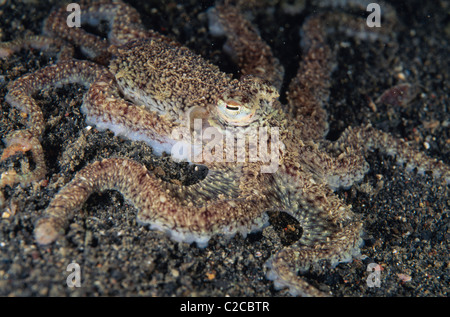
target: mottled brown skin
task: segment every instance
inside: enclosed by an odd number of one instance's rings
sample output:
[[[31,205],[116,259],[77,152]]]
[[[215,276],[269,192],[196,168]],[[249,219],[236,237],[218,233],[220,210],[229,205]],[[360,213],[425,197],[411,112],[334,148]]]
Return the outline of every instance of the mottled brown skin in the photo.
[[[268,277],[274,280],[276,287],[288,287],[292,295],[326,296],[296,274],[323,259],[334,265],[358,255],[361,241],[362,222],[333,191],[340,187],[349,187],[362,178],[368,169],[364,156],[367,151],[375,148],[397,157],[409,169],[432,170],[435,176],[449,182],[450,175],[448,166],[413,149],[405,142],[368,126],[349,128],[336,143],[321,142],[328,129],[327,116],[322,106],[328,101],[330,76],[334,63],[333,53],[327,45],[323,16],[310,17],[303,26],[304,56],[297,75],[289,86],[287,107],[283,107],[277,99],[276,89],[265,81],[272,81],[279,88],[279,65],[250,23],[243,18],[235,8],[217,6],[216,17],[223,26],[239,63],[248,73],[239,80],[234,80],[198,56],[152,31],[142,30],[137,12],[121,3],[112,5],[106,0],[93,6],[91,14],[113,14],[117,30],[115,39],[125,39],[126,45],[118,47],[86,36],[83,32],[67,31],[62,24],[62,11],[55,11],[48,20],[46,28],[79,45],[88,47],[94,56],[114,54],[109,71],[91,62],[69,61],[48,67],[16,81],[10,88],[10,103],[28,114],[28,131],[38,138],[42,132],[43,121],[41,112],[30,96],[34,90],[59,83],[81,80],[89,89],[83,106],[89,119],[95,118],[97,123],[114,123],[158,140],[167,136],[186,121],[201,117],[222,132],[229,126],[234,133],[240,129],[219,111],[219,101],[230,101],[240,104],[252,114],[242,123],[244,127],[276,127],[280,129],[279,168],[273,173],[261,173],[261,162],[209,162],[208,152],[198,163],[208,166],[209,172],[204,180],[191,186],[174,185],[158,179],[139,163],[126,159],[108,159],[88,165],[56,195],[36,225],[35,235],[38,243],[47,245],[62,235],[71,218],[92,192],[113,189],[120,191],[138,210],[138,221],[171,234],[173,239],[205,245],[210,236],[218,234],[229,235],[239,232],[243,234],[262,227],[266,220],[266,210],[282,210],[291,214],[302,225],[303,233],[298,241],[273,256],[268,263]],[[138,105],[133,105],[120,97],[120,90]],[[262,79],[251,77],[258,74]]]
[[[166,113],[175,119],[193,106],[206,107],[214,105],[219,97],[232,83],[230,75],[221,72],[217,66],[211,64],[185,47],[174,47],[159,39],[133,41],[119,48],[111,62],[109,68],[123,91],[129,91],[128,95],[138,104],[149,104],[148,99],[154,99],[161,113]]]

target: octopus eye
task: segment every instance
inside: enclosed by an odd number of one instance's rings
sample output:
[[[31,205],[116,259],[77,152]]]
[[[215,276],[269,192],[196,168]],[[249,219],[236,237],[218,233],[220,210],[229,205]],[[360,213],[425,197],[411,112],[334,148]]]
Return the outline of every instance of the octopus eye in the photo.
[[[239,106],[229,105],[231,104],[226,104],[226,109],[230,110],[231,111],[239,111],[240,109],[240,107]]]
[[[225,110],[229,112],[231,115],[235,115],[238,114],[241,108],[241,104],[236,101],[232,100],[228,100],[226,101],[222,101],[223,103],[222,105],[224,106]]]
[[[229,99],[227,100],[219,100],[217,106],[218,113],[220,118],[222,122],[232,125],[237,126],[243,126],[247,125],[253,121],[253,117],[255,113],[255,109],[251,109],[244,105],[234,100]]]

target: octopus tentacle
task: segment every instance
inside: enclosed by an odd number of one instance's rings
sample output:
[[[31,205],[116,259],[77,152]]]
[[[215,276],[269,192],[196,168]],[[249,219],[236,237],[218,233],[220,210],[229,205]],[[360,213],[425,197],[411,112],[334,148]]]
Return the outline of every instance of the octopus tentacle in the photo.
[[[313,286],[297,275],[298,271],[303,272],[308,270],[312,265],[320,260],[324,260],[329,261],[333,265],[351,260],[353,256],[359,254],[360,234],[362,226],[362,222],[358,222],[350,224],[340,231],[335,234],[330,236],[326,242],[321,243],[317,243],[313,246],[307,246],[297,243],[280,251],[269,260],[265,265],[270,269],[267,273],[268,279],[274,280],[274,284],[277,289],[288,287],[290,294],[294,295],[322,297],[328,295]]]
[[[350,148],[346,148],[343,152],[336,156],[333,155],[325,151],[315,143],[309,142],[299,148],[299,155],[298,159],[302,164],[302,169],[310,172],[317,181],[326,183],[332,190],[336,190],[340,188],[348,189],[355,183],[361,182],[365,174],[369,171],[369,167],[363,156],[361,156],[360,152]]]
[[[375,149],[382,151],[382,152],[395,157],[398,164],[406,165],[406,171],[413,171],[415,168],[420,175],[427,171],[431,171],[434,178],[445,180],[446,184],[450,184],[450,169],[448,165],[437,159],[429,157],[425,154],[416,150],[405,140],[396,138],[385,132],[376,129],[369,125],[362,127],[356,127],[348,128],[336,142],[330,145],[330,149],[337,150],[341,150],[346,147],[352,147],[358,151],[365,152]]]
[[[337,31],[346,33],[350,36],[359,38],[363,40],[380,40],[387,42],[390,38],[392,28],[397,24],[394,11],[388,5],[383,28],[369,28],[364,21],[355,21],[354,17],[344,13],[320,13],[306,19],[300,31],[301,43],[304,54],[296,75],[290,83],[287,94],[289,114],[296,119],[296,125],[303,140],[320,140],[327,134],[328,130],[327,114],[324,107],[329,98],[332,72],[336,64],[336,55],[325,41],[329,35]],[[345,1],[338,6],[345,6],[351,3],[360,9],[362,4],[357,1]],[[327,6],[335,6],[339,4],[333,2]]]
[[[353,11],[358,13],[363,12],[368,12],[369,4],[373,4],[374,2],[370,0],[319,0],[314,2],[314,6],[321,8],[330,8],[334,10],[333,13],[327,14],[326,18],[328,27],[327,30],[330,34],[335,33],[336,31],[345,33],[349,36],[362,40],[380,40],[387,43],[395,34],[394,29],[402,28],[395,10],[390,4],[384,1],[378,1],[376,2],[380,7],[382,19],[381,23],[381,27],[374,28],[369,26],[366,22],[366,18],[361,18],[344,12],[340,12],[339,9],[344,9],[347,11]]]
[[[282,208],[289,213],[303,225],[311,230],[312,236],[319,238],[328,234],[326,229],[323,229],[328,225],[339,224],[347,221],[355,217],[350,206],[346,205],[333,191],[326,183],[315,183],[313,173],[302,171],[289,172],[290,176],[284,173],[275,177],[277,184],[278,195]],[[312,224],[305,221],[304,219],[315,219]],[[328,223],[325,225],[321,224]]]
[[[82,23],[86,23],[96,27],[102,20],[109,21],[110,32],[108,34],[108,39],[105,40],[80,28],[76,27],[72,28],[67,25],[66,20],[68,16],[66,8],[62,7],[54,10],[46,20],[44,24],[44,33],[62,38],[80,47],[85,55],[93,59],[100,59],[108,56],[115,51],[116,46],[124,44],[132,40],[151,37],[158,38],[163,38],[169,42],[173,41],[158,33],[144,28],[139,14],[136,9],[120,1],[84,1],[80,3]]]
[[[330,189],[335,190],[341,188],[348,189],[355,183],[360,182],[368,171],[369,167],[364,157],[359,150],[349,147],[345,147],[340,151],[333,151],[327,148],[327,142],[322,142],[325,144],[315,143],[312,141],[296,141],[296,139],[284,140],[287,148],[297,148],[297,152],[287,153],[283,158],[284,171],[288,174],[294,174],[300,171],[307,172],[311,174],[310,178],[318,183],[326,183]]]
[[[41,35],[33,35],[7,42],[0,43],[0,58],[6,58],[13,54],[18,52],[22,49],[29,49],[31,48],[43,51],[50,54],[57,54],[58,61],[68,60],[72,58],[74,54],[74,50],[73,46],[65,42],[59,38],[50,37]]]
[[[241,74],[244,76],[249,74],[257,76],[269,82],[280,91],[284,75],[284,68],[276,57],[274,56],[270,47],[260,36],[256,28],[247,20],[243,17],[238,8],[228,5],[217,5],[208,10],[209,26],[211,33],[216,36],[226,36],[227,40],[224,49],[229,53],[240,68]]]
[[[3,152],[0,161],[3,161],[19,152],[25,152],[30,151],[35,165],[34,169],[30,171],[26,171],[22,174],[19,174],[12,169],[2,173],[0,180],[0,189],[2,189],[6,186],[12,186],[19,183],[23,186],[30,184],[32,182],[42,179],[46,173],[46,168],[43,149],[37,137],[33,135],[27,130],[18,130],[9,134],[6,138],[5,142],[7,147]],[[0,207],[3,206],[5,199],[3,194],[0,190]]]
[[[32,95],[44,89],[69,83],[76,83],[83,84],[87,88],[91,85],[100,74],[108,71],[104,68],[91,62],[83,61],[70,60],[45,67],[31,74],[26,75],[18,79],[9,86],[9,91],[5,98],[8,103],[14,107],[20,110],[28,115],[27,128],[31,134],[40,137],[45,129],[45,124],[42,112]]]
[[[271,257],[266,265],[269,269],[267,277],[274,281],[276,289],[288,287],[291,294],[295,296],[299,295],[306,296],[324,296],[325,294],[314,287],[297,275],[298,271],[305,271],[313,264],[321,260],[328,260],[333,267],[342,262],[348,262],[355,256],[360,254],[362,223],[351,210],[351,206],[346,205],[326,184],[312,181],[314,177],[312,173],[299,170],[288,169],[283,174],[275,176],[278,184],[280,201],[285,211],[294,217],[299,223],[302,228],[302,237],[293,245],[283,249]]]
[[[56,240],[66,227],[74,212],[80,208],[92,192],[113,189],[118,191],[139,210],[137,215],[138,221],[153,228],[170,233],[171,237],[178,241],[195,242],[200,246],[206,246],[207,242],[211,236],[220,233],[231,235],[240,232],[244,234],[262,227],[267,221],[267,216],[264,211],[267,207],[268,202],[264,199],[257,199],[256,195],[228,200],[218,198],[197,206],[194,201],[184,203],[179,199],[175,199],[170,190],[170,185],[148,173],[146,167],[136,162],[125,159],[105,159],[105,160],[91,164],[79,172],[72,181],[58,193],[44,212],[44,217],[37,221],[35,231],[36,240],[40,244],[49,244]]]
[[[326,43],[326,30],[321,20],[321,16],[314,16],[306,21],[302,27],[302,41],[305,52],[304,56],[301,62],[296,76],[291,82],[287,93],[287,97],[290,115],[295,118],[296,126],[299,130],[299,133],[302,140],[317,140],[323,138],[328,131],[327,114],[323,106],[328,101],[331,78],[331,73],[334,66],[334,61],[335,57],[331,49]]]

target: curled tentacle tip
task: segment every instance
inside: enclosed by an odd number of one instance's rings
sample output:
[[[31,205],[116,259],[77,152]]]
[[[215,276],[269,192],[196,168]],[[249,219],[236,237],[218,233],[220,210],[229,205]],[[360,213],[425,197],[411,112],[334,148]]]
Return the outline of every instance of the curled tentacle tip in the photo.
[[[34,231],[34,235],[37,243],[40,245],[48,245],[52,243],[59,237],[60,233],[54,226],[51,222],[44,218],[44,219],[39,220]]]

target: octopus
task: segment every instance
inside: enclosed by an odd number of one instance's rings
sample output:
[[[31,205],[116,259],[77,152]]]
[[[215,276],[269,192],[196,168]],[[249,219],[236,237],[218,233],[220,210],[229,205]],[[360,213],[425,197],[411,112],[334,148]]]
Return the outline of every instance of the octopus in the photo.
[[[213,236],[233,237],[238,233],[244,236],[268,226],[268,212],[275,210],[287,213],[299,223],[302,232],[299,239],[271,256],[266,263],[267,275],[277,289],[287,289],[291,295],[314,296],[330,295],[307,282],[300,273],[323,261],[332,267],[361,257],[363,220],[336,192],[361,182],[370,169],[366,159],[370,151],[377,150],[391,156],[408,171],[430,172],[436,181],[449,185],[450,179],[449,166],[417,150],[406,141],[374,128],[370,124],[347,128],[336,141],[326,140],[329,124],[325,106],[329,100],[331,75],[336,66],[336,54],[327,41],[330,31],[325,25],[333,25],[337,30],[363,40],[387,41],[396,22],[394,10],[386,4],[386,27],[376,31],[345,13],[318,13],[307,18],[301,27],[301,47],[303,54],[296,73],[288,85],[284,103],[280,99],[285,73],[284,67],[243,12],[248,9],[241,3],[220,2],[206,12],[211,34],[226,38],[224,48],[241,70],[236,78],[167,36],[145,28],[136,9],[120,1],[102,1],[81,3],[82,23],[96,26],[103,20],[110,22],[107,40],[79,28],[68,28],[66,7],[55,9],[44,22],[44,35],[30,36],[0,45],[0,57],[7,58],[22,48],[33,48],[58,54],[58,62],[21,77],[9,84],[5,100],[26,119],[25,128],[12,131],[7,137],[1,160],[5,161],[17,155],[30,153],[34,168],[8,169],[1,174],[0,187],[27,186],[45,178],[47,171],[44,150],[40,142],[46,125],[43,113],[33,96],[39,91],[52,87],[76,83],[87,89],[81,109],[89,125],[127,139],[148,144],[158,156],[168,152],[176,160],[189,162],[205,172],[201,180],[189,185],[164,180],[150,171],[148,166],[129,158],[106,158],[85,166],[56,194],[35,224],[34,236],[37,244],[44,247],[63,239],[70,222],[92,193],[113,190],[120,192],[126,200],[136,208],[138,223],[165,233],[176,241],[204,248]],[[403,92],[402,104],[414,96],[409,85],[392,89],[391,93]],[[86,60],[75,59],[74,47],[79,49]],[[0,204],[6,206],[9,197],[1,193]],[[343,5],[353,5],[354,1],[346,1]]]

